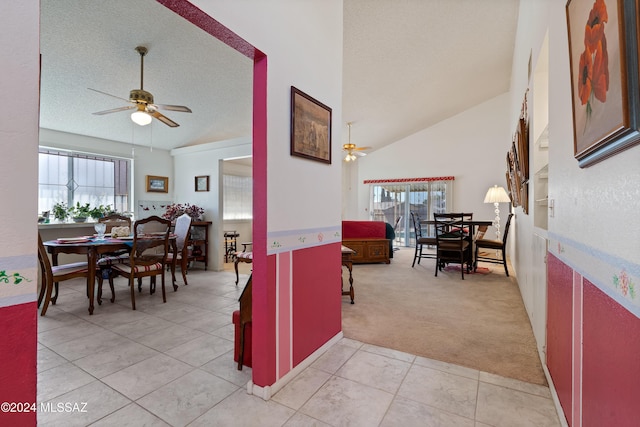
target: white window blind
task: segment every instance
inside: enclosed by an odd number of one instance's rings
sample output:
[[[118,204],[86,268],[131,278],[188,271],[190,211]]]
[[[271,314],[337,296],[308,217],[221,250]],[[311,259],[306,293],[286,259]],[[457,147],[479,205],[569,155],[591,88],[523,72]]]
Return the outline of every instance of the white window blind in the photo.
[[[242,176],[225,174],[223,177],[223,220],[239,220],[252,219],[253,210],[252,209],[252,202],[253,180],[251,176]]]

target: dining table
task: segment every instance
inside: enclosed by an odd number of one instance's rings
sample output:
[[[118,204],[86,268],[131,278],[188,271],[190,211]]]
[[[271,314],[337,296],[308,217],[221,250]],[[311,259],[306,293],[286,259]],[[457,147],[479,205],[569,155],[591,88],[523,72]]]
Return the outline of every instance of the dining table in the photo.
[[[87,288],[87,295],[89,299],[89,314],[92,315],[94,310],[95,286],[97,263],[98,257],[103,254],[116,252],[122,250],[131,250],[133,243],[133,238],[116,238],[106,237],[103,239],[98,239],[94,236],[83,236],[75,238],[60,238],[43,242],[43,245],[47,248],[47,252],[51,255],[52,265],[58,266],[58,254],[86,254],[88,265]],[[169,242],[174,253],[177,253],[176,234],[169,234]],[[173,257],[172,266],[175,272],[175,266],[177,257]],[[174,292],[178,288],[174,279],[173,284]]]
[[[472,265],[474,269],[476,267],[477,261],[475,258],[475,252],[474,248],[475,240],[475,227],[485,226],[488,227],[493,225],[493,220],[473,220],[465,219],[462,223],[462,227],[468,229],[468,236],[470,236],[471,249]],[[420,223],[422,225],[431,226],[435,226],[436,221],[432,219],[433,220],[421,220]]]

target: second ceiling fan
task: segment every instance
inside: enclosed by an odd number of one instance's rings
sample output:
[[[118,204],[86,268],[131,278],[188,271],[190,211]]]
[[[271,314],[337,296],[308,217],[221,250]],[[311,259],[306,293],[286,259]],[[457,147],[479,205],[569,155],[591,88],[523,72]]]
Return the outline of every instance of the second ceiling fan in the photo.
[[[96,115],[102,115],[122,111],[135,109],[130,118],[136,123],[142,126],[148,124],[155,118],[170,127],[177,127],[180,125],[162,114],[157,110],[161,109],[171,111],[191,113],[191,109],[185,106],[177,105],[155,104],[153,96],[151,93],[144,90],[144,57],[149,50],[143,46],[139,46],[134,49],[139,53],[141,60],[141,66],[140,89],[135,89],[130,91],[130,95],[128,100],[96,89],[88,88],[90,90],[134,104],[126,106],[92,113]]]
[[[348,143],[343,145],[343,151],[347,153],[344,159],[347,162],[355,161],[358,158],[355,156],[366,156],[365,150],[368,150],[372,147],[357,147],[356,144],[351,143],[351,128],[352,122],[348,122]]]

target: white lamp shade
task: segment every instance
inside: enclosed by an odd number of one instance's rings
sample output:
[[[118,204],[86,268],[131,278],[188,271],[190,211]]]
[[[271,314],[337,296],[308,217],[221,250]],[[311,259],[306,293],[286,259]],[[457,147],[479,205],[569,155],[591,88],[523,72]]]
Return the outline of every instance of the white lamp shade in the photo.
[[[141,111],[136,111],[131,114],[131,118],[133,122],[141,126],[144,126],[150,124],[152,120],[151,116],[145,112]]]
[[[493,187],[489,188],[484,199],[484,203],[505,203],[510,202],[510,198],[503,187],[499,187],[495,184]]]

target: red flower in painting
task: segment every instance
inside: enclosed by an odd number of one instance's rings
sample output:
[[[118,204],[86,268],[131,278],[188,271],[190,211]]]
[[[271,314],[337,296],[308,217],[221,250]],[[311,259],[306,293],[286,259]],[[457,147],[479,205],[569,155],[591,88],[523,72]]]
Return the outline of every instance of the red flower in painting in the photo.
[[[602,48],[602,43],[599,43],[595,53],[592,71],[592,80],[591,85],[595,98],[602,102],[606,102],[606,98],[608,87],[608,70],[606,52]]]
[[[606,102],[607,93],[609,86],[609,76],[607,44],[605,34],[605,23],[608,22],[608,15],[605,0],[595,0],[587,21],[585,27],[585,34],[584,39],[585,49],[580,58],[578,72],[578,95],[582,105],[586,105],[587,120],[585,124],[585,132],[593,109],[592,102],[594,98],[603,103]]]
[[[592,83],[593,66],[591,54],[587,48],[580,57],[578,81],[578,89],[579,95],[582,105],[586,105],[589,100],[592,90],[591,81]]]
[[[608,14],[604,0],[596,0],[591,11],[590,12],[588,20],[585,27],[585,46],[592,51],[595,51],[597,43],[604,37],[604,25],[608,20]]]

